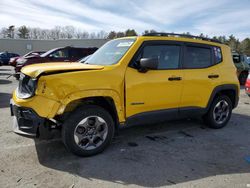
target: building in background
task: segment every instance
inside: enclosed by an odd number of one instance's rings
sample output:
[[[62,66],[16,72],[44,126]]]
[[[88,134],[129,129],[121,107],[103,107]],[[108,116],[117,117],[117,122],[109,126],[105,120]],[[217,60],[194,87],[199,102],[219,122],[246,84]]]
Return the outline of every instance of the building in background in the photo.
[[[23,55],[30,51],[46,51],[54,48],[67,46],[78,47],[96,47],[98,48],[108,41],[108,39],[70,39],[50,40],[39,40],[19,39],[0,39],[0,52],[5,51],[17,53],[21,55]]]

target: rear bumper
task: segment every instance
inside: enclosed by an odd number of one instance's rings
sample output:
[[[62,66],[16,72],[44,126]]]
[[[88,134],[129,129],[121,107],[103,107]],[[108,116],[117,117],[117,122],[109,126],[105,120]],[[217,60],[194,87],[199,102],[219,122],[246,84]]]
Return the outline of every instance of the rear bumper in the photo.
[[[38,137],[38,131],[39,127],[44,125],[45,121],[45,118],[39,117],[33,109],[24,107],[21,107],[17,105],[11,99],[10,104],[11,117],[12,115],[13,117],[13,129],[15,133],[25,136],[32,137]]]

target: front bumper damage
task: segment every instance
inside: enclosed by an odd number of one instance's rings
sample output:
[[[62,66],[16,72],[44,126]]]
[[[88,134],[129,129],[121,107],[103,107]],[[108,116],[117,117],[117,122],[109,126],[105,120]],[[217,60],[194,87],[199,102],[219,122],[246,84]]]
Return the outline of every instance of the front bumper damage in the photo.
[[[25,136],[30,137],[38,137],[39,135],[39,127],[44,127],[46,120],[45,118],[39,117],[33,109],[25,107],[23,107],[16,105],[11,99],[10,104],[11,116],[13,116],[13,129],[15,133]]]

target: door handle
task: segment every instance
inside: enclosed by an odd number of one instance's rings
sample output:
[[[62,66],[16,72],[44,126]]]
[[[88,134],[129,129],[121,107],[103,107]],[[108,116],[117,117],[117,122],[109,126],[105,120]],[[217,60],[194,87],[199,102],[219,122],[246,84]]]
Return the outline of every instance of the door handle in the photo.
[[[219,78],[219,75],[217,74],[210,74],[212,75],[208,75],[208,78],[212,79],[215,78]]]
[[[183,79],[180,77],[169,77],[168,80],[171,81],[179,81]]]

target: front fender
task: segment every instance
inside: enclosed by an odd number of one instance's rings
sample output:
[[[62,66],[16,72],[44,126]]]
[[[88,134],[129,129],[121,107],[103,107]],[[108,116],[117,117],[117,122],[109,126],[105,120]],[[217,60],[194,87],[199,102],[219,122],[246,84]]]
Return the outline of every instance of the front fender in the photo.
[[[73,101],[90,97],[108,97],[112,98],[115,104],[116,109],[119,120],[119,122],[123,122],[125,121],[124,108],[124,104],[122,98],[124,97],[120,97],[119,93],[113,90],[109,89],[99,89],[97,90],[85,90],[72,93],[66,96],[61,102],[62,105],[60,107],[57,113],[58,115],[63,114],[67,105]]]

